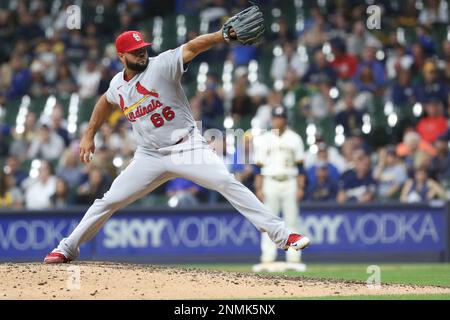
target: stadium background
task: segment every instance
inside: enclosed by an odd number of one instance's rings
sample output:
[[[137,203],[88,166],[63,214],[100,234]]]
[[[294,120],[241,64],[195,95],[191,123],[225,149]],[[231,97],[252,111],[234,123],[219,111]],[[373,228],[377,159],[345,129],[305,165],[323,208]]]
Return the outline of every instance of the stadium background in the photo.
[[[301,229],[312,238],[314,245],[304,256],[304,261],[449,261],[450,222],[447,201],[450,190],[449,116],[450,40],[448,1],[377,1],[381,9],[381,29],[367,30],[367,8],[372,1],[297,1],[260,1],[265,16],[266,40],[260,47],[219,46],[197,57],[183,77],[183,85],[196,117],[205,128],[243,128],[248,142],[241,151],[232,137],[224,136],[225,158],[231,159],[230,170],[248,187],[253,188],[252,166],[232,163],[237,153],[251,150],[251,138],[270,125],[270,108],[281,103],[288,108],[290,125],[303,137],[306,148],[307,185],[301,207]],[[78,142],[98,96],[107,90],[110,78],[122,68],[115,55],[114,38],[123,30],[140,29],[152,43],[152,55],[177,46],[200,34],[217,30],[227,17],[248,5],[246,1],[19,1],[0,1],[0,37],[1,173],[0,259],[6,261],[40,260],[79,220],[87,206],[107,190],[112,180],[132,157],[134,143],[128,123],[117,110],[96,137],[97,152],[91,165],[81,166],[78,159]],[[95,240],[84,247],[82,259],[151,262],[258,262],[259,234],[216,194],[178,178],[114,216]],[[74,4],[81,8],[81,30],[67,30],[67,7]],[[316,164],[325,162],[328,174],[324,184],[318,187]],[[417,193],[410,190],[409,186],[417,186]]]

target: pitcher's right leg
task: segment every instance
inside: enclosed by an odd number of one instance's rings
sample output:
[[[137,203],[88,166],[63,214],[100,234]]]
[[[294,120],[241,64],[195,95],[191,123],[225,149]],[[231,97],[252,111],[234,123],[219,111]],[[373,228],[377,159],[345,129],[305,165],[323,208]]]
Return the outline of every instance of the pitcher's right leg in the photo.
[[[106,192],[102,199],[95,200],[93,204],[88,210],[76,228],[72,232],[69,237],[62,239],[57,248],[53,250],[52,254],[49,254],[44,261],[47,263],[64,262],[63,256],[68,260],[73,260],[77,258],[79,254],[79,246],[83,243],[93,238],[113,213],[140,198],[155,188],[169,179],[172,176],[164,172],[164,167],[160,158],[140,154],[135,156],[131,163],[119,175],[113,182],[108,192]]]

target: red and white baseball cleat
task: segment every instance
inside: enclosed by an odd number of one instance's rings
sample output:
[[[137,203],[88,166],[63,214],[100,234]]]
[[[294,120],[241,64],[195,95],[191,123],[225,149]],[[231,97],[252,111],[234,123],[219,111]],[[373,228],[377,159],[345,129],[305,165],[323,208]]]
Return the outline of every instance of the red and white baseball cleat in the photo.
[[[305,236],[298,234],[290,234],[288,239],[284,248],[285,251],[291,248],[297,251],[304,249],[309,246],[310,242],[309,238]]]
[[[44,259],[44,263],[49,264],[54,264],[69,263],[70,261],[69,259],[65,257],[62,253],[52,252],[48,254],[47,255]]]

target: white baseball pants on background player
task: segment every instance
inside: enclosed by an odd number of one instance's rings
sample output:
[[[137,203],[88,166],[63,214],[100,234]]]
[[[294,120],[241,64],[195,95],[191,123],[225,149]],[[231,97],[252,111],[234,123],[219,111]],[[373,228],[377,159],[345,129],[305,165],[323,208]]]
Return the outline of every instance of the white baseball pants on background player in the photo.
[[[204,187],[218,191],[242,214],[260,231],[266,231],[276,247],[283,248],[286,243],[290,233],[282,219],[272,213],[259,201],[255,195],[239,182],[227,170],[223,162],[206,143],[197,129],[189,135],[186,142],[156,150],[150,150],[138,146],[132,161],[113,182],[109,190],[102,198],[95,201],[69,237],[62,239],[59,245],[53,252],[59,252],[65,255],[70,260],[76,259],[79,254],[79,248],[81,244],[93,238],[113,213],[147,194],[165,182],[174,177],[182,177],[190,180]]]
[[[296,198],[297,188],[297,181],[295,177],[289,178],[284,181],[278,181],[265,175],[263,182],[264,203],[273,214],[280,215],[280,212],[283,212],[283,216],[286,223],[287,228],[294,232],[298,231],[298,223],[299,209]],[[261,240],[261,249],[262,253],[261,258],[261,262],[264,263],[274,262],[277,257],[277,247],[270,239],[267,233],[263,233]],[[301,259],[301,251],[288,250],[286,253],[286,261],[292,263],[299,263]]]

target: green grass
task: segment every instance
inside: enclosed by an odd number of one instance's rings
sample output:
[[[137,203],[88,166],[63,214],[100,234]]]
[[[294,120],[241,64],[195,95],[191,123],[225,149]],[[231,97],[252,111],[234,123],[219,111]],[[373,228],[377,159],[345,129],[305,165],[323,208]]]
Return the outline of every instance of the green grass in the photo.
[[[365,295],[343,296],[336,297],[334,296],[320,297],[304,298],[301,300],[450,300],[450,295],[446,294],[432,294],[426,295],[420,294],[416,295],[412,294],[406,295],[385,295],[371,296]]]
[[[379,264],[381,272],[381,283],[390,283],[420,285],[433,285],[450,287],[450,264]],[[353,280],[366,281],[369,276],[367,272],[367,268],[370,264],[307,264],[307,272],[303,273],[292,272],[278,273],[273,274],[278,274],[292,276],[302,276],[312,278],[324,278],[342,280]],[[185,267],[218,270],[242,272],[251,272],[252,265],[246,264],[192,264]]]

